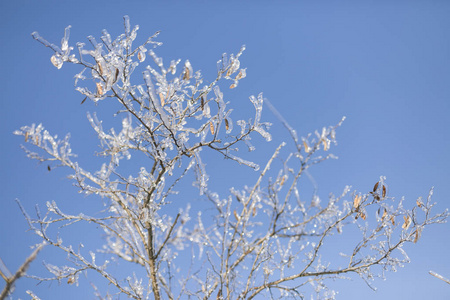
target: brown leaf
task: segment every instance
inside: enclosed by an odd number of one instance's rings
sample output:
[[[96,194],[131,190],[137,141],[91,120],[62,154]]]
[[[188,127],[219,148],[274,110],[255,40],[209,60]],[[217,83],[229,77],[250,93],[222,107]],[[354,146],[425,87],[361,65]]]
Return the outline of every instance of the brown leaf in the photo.
[[[374,187],[373,190],[374,193],[378,188],[379,182],[377,182]]]
[[[383,184],[382,189],[382,197],[385,198],[386,194],[386,188]]]
[[[67,281],[68,284],[72,284],[75,283],[75,278],[72,276],[70,276]]]
[[[99,70],[99,74],[102,75],[104,74],[103,68],[100,62],[97,62],[97,65]]]
[[[257,216],[256,215],[256,207],[253,207],[252,214],[253,217]]]
[[[51,171],[51,168],[49,164],[47,167],[48,171]]]
[[[414,244],[415,242],[416,244],[420,236],[419,229],[416,229],[415,234]]]
[[[384,220],[387,215],[387,210],[386,209],[382,209],[384,210],[382,217],[382,220]]]
[[[303,143],[305,150],[306,153],[309,153],[310,152],[310,148],[307,142],[304,140]]]
[[[285,174],[281,179],[280,184],[280,186],[283,186],[287,177]]]
[[[27,142],[29,138],[29,132],[26,132],[25,135],[25,142]]]
[[[116,69],[115,73],[114,82],[114,83],[118,80],[119,70],[120,69]]]
[[[329,144],[325,138],[324,140],[322,140],[323,145],[324,149],[324,151],[328,151],[329,147]]]
[[[100,96],[104,94],[103,87],[101,83],[97,82],[96,83],[97,90],[96,93],[99,97]]]
[[[212,122],[209,122],[211,134],[214,135],[215,130],[214,132],[214,126]]]
[[[366,215],[362,212],[358,213],[360,214],[362,219],[365,220],[366,220]]]
[[[353,205],[355,209],[359,207],[362,197],[361,195],[358,195],[354,197],[354,201]]]
[[[410,219],[409,215],[405,216],[403,216],[404,220],[404,225],[403,223],[402,228],[406,230],[407,229],[408,229],[411,223],[411,217]]]
[[[201,108],[203,112],[204,110],[204,106],[205,102],[204,97],[203,95],[201,98]]]
[[[80,105],[84,103],[86,101],[87,97],[87,95],[82,101]]]
[[[225,124],[226,130],[229,130],[229,122],[226,118],[225,120]]]
[[[239,73],[238,74],[235,78],[237,80],[239,80],[244,77],[243,69],[240,69]]]
[[[144,58],[144,57],[141,51],[139,51],[137,55],[138,60],[141,62],[143,62]]]
[[[230,85],[230,89],[233,89],[238,86],[237,85],[236,83],[232,83],[234,84]]]
[[[416,201],[417,206],[420,208],[424,205],[423,204],[420,198],[419,197]]]
[[[393,214],[390,219],[393,226],[394,225],[395,227],[395,218]]]
[[[164,106],[165,104],[165,100],[163,95],[160,91],[159,95],[161,102],[161,106]]]
[[[237,218],[235,219],[239,221],[240,218],[239,217],[236,211],[236,210],[233,211],[234,217]]]
[[[185,68],[185,72],[183,78],[183,80],[189,80],[190,78],[190,72],[188,68],[186,66]]]
[[[37,134],[35,137],[35,142],[38,146],[39,144],[39,137]]]

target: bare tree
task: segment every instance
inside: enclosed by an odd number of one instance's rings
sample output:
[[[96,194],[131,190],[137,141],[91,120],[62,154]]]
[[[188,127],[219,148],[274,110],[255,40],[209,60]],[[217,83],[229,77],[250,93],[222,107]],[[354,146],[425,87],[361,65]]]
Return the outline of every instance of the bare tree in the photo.
[[[119,105],[117,116],[122,116],[120,132],[105,130],[95,114],[87,114],[101,144],[99,156],[104,162],[99,170],[93,172],[74,161],[68,135],[62,139],[52,136],[41,124],[22,127],[14,133],[39,150],[35,153],[24,147],[28,157],[50,164],[48,168],[65,167],[71,171],[70,177],[83,194],[101,196],[107,208],[94,216],[64,212],[53,202],[48,202],[44,213],[36,211],[36,217],[31,217],[22,209],[32,231],[46,243],[66,253],[69,259],[68,266],[45,265],[52,275],[47,278],[30,276],[40,281],[55,280],[77,285],[80,274],[92,272],[97,273],[112,286],[107,292],[94,286],[94,293],[101,299],[111,299],[121,294],[136,299],[178,299],[188,297],[203,299],[251,299],[256,297],[281,298],[303,298],[308,294],[316,294],[317,298],[334,299],[336,294],[325,285],[329,279],[344,278],[347,274],[356,273],[371,287],[373,279],[410,261],[402,247],[408,242],[417,242],[424,228],[431,224],[444,222],[449,213],[432,214],[431,190],[426,199],[419,198],[412,209],[403,208],[403,200],[396,200],[388,195],[385,178],[381,177],[370,191],[357,192],[347,185],[339,196],[332,195],[324,202],[313,191],[312,200],[301,199],[300,177],[309,176],[308,168],[333,157],[328,151],[335,142],[336,130],[342,122],[301,138],[262,95],[249,97],[256,111],[252,119],[233,121],[222,89],[235,88],[246,75],[246,68],[241,68],[239,59],[245,46],[235,55],[223,55],[217,64],[217,77],[211,81],[204,80],[200,72],[194,70],[189,61],[171,61],[168,68],[152,49],[160,44],[154,41],[158,32],[137,48],[132,46],[139,27],[130,28],[129,18],[124,16],[125,33],[113,40],[105,29],[99,41],[89,35],[90,51],[81,43],[77,43],[79,56],[74,55],[68,41],[70,27],[66,28],[61,47],[51,44],[35,32],[32,37],[55,52],[50,61],[59,69],[65,62],[79,65],[83,70],[75,76],[75,83],[88,82],[76,88],[85,98],[102,105]],[[247,166],[258,171],[255,182],[239,188],[230,187],[228,195],[222,196],[208,188],[208,173],[202,158],[202,151],[216,152],[240,168]],[[285,142],[275,148],[273,154],[260,170],[258,165],[239,156],[236,151],[243,146],[252,151],[251,137],[258,134],[270,142],[269,124],[260,121],[264,101],[290,133],[293,152],[286,151]],[[90,223],[103,230],[105,237],[103,248],[96,250],[65,243],[60,235],[49,228],[71,226],[79,222]],[[180,204],[181,195],[176,191],[183,179],[192,179],[202,198],[207,199],[210,208],[191,217],[189,204]],[[360,233],[353,245],[347,245],[333,262],[323,255],[327,242],[335,235],[345,234],[344,227]],[[131,275],[108,266],[114,262],[134,269]],[[142,78],[132,76],[134,71],[149,58],[152,62],[144,68]],[[141,169],[134,175],[125,167],[132,159]]]

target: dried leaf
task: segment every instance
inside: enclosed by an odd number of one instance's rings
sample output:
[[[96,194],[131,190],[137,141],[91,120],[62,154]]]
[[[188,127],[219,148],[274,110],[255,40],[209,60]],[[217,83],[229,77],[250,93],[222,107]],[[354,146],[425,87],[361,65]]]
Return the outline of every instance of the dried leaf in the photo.
[[[382,188],[382,197],[385,198],[386,196],[386,186],[383,185]]]
[[[26,132],[25,135],[25,142],[27,142],[29,138],[29,132]]]
[[[387,215],[387,211],[385,208],[382,216],[382,220],[384,220]]]
[[[183,80],[189,80],[190,78],[190,73],[189,68],[185,67],[185,72],[183,78]]]
[[[393,226],[394,225],[395,227],[395,218],[393,214],[390,219]]]
[[[39,145],[39,137],[37,134],[35,137],[35,141],[36,145]]]
[[[418,227],[415,232],[415,233],[414,243],[418,243],[417,242],[420,237],[420,233]]]
[[[226,118],[225,120],[225,124],[226,130],[229,130],[229,122]]]
[[[144,52],[143,51],[139,51],[137,55],[138,60],[141,62],[143,62],[145,60],[146,56]]]
[[[234,217],[237,218],[235,219],[239,221],[240,218],[239,217],[236,211],[236,210],[233,211]]]
[[[286,180],[287,176],[285,174],[281,179],[280,184],[278,185],[283,186]]]
[[[104,74],[104,71],[102,66],[100,62],[97,62],[98,70],[99,70],[99,74],[102,75]]]
[[[203,95],[201,98],[201,108],[203,112],[204,110],[204,106],[205,102],[204,97]]]
[[[72,284],[75,283],[75,279],[74,276],[70,276],[67,281],[68,284]]]
[[[214,126],[212,122],[209,122],[211,134],[214,135],[215,130],[214,132]]]
[[[49,164],[47,167],[48,171],[51,171],[51,168]]]
[[[378,188],[379,182],[377,182],[374,187],[373,190],[374,193]]]
[[[362,219],[365,220],[366,220],[366,215],[362,212],[359,213]]]
[[[82,101],[80,105],[84,103],[86,101],[87,97],[87,95]]]
[[[230,89],[233,89],[238,86],[237,85],[236,83],[232,83],[234,84],[230,85]]]
[[[411,217],[410,219],[409,215],[405,216],[403,216],[404,220],[404,225],[403,223],[402,228],[406,230],[407,229],[408,229],[411,223]]]
[[[229,67],[227,72],[226,75],[226,76],[230,76],[233,72],[233,69],[231,64],[230,67]]]
[[[114,82],[115,83],[118,79],[119,73],[119,69],[116,69],[114,79],[113,83]]]
[[[103,87],[101,83],[100,82],[96,82],[97,91],[96,92],[97,95],[100,96],[104,94]]]
[[[239,73],[238,74],[235,78],[237,80],[239,80],[245,77],[246,75],[246,73],[244,69],[240,69]]]
[[[355,196],[353,206],[355,207],[353,208],[358,208],[360,204],[362,197],[361,195],[356,195],[358,196]]]
[[[305,150],[306,153],[309,153],[310,152],[310,148],[307,142],[304,140],[303,143]]]
[[[256,215],[256,207],[253,207],[252,214],[253,217],[257,216]]]
[[[424,205],[423,204],[420,198],[419,197],[416,201],[417,206],[420,208]]]
[[[165,100],[163,95],[160,91],[159,95],[161,103],[161,106],[164,106],[165,104]]]
[[[322,140],[323,145],[324,149],[324,151],[328,151],[329,147],[329,144],[325,138],[324,140]]]

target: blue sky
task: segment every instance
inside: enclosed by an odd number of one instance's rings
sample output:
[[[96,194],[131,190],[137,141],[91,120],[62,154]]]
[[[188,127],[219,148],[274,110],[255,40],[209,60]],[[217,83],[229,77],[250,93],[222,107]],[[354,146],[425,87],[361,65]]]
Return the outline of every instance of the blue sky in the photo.
[[[81,205],[91,205],[87,199],[79,197],[63,171],[48,172],[46,167],[26,158],[19,146],[23,141],[11,133],[25,124],[42,123],[52,132],[61,136],[71,131],[73,150],[88,162],[93,150],[82,146],[95,138],[86,119],[86,110],[95,111],[102,107],[91,104],[79,105],[83,97],[73,89],[73,76],[78,69],[70,65],[58,70],[50,63],[51,51],[33,40],[30,34],[35,30],[48,40],[58,45],[67,25],[72,25],[70,42],[85,41],[88,35],[99,36],[105,27],[113,36],[122,33],[122,16],[128,14],[133,24],[140,24],[139,34],[141,41],[158,30],[162,32],[158,39],[165,44],[156,51],[168,62],[175,58],[188,59],[210,79],[216,70],[215,63],[223,52],[236,53],[244,43],[247,47],[240,64],[247,68],[247,76],[236,89],[225,93],[238,115],[248,107],[248,96],[262,92],[300,135],[337,123],[344,116],[348,117],[336,135],[339,143],[333,152],[340,158],[314,167],[310,171],[318,183],[320,196],[325,199],[329,192],[338,193],[348,184],[361,191],[369,191],[380,175],[386,175],[390,196],[404,197],[412,204],[418,196],[426,196],[430,187],[435,186],[436,213],[450,207],[450,159],[450,32],[450,1],[230,1],[225,2],[189,1],[82,1],[69,3],[62,1],[2,1],[0,5],[1,66],[0,81],[2,90],[0,177],[3,184],[0,217],[0,256],[11,270],[16,270],[30,251],[28,247],[36,240],[26,231],[27,225],[13,199],[19,198],[27,209],[33,210],[34,204],[54,200],[77,212]],[[386,281],[376,281],[377,293],[373,292],[360,280],[333,282],[332,286],[340,292],[338,299],[357,299],[363,295],[367,299],[449,299],[450,287],[427,273],[430,269],[450,278],[450,224],[429,227],[416,245],[405,247],[413,262],[395,273],[388,273]],[[272,132],[274,140],[271,144],[260,143],[254,159],[261,162],[287,135],[267,108],[262,118],[275,123]],[[54,291],[63,291],[67,287],[53,284],[49,290],[47,284],[38,288],[43,299],[58,299]],[[217,175],[224,188],[237,184],[251,173],[230,178],[226,172]],[[27,299],[24,290],[31,288],[35,290],[33,282],[24,279],[18,283],[15,298]],[[70,287],[66,299],[78,299],[91,294]],[[33,264],[40,266],[40,259],[51,260],[52,250],[46,249]]]

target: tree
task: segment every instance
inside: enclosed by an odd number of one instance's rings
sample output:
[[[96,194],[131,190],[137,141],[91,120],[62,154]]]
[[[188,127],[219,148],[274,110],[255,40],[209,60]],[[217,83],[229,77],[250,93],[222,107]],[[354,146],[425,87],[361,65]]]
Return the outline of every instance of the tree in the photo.
[[[33,218],[20,206],[33,232],[41,238],[44,244],[58,248],[68,256],[69,264],[59,267],[46,262],[50,277],[30,276],[40,281],[55,280],[77,285],[81,274],[89,272],[98,274],[112,287],[102,293],[94,286],[95,294],[100,298],[111,299],[120,294],[136,299],[177,299],[183,297],[229,299],[250,299],[263,296],[274,298],[303,298],[307,294],[316,293],[318,298],[334,299],[336,293],[327,287],[326,280],[340,278],[355,272],[370,286],[373,279],[410,261],[402,247],[408,242],[417,242],[423,229],[430,224],[445,222],[448,212],[432,215],[431,191],[426,199],[418,198],[413,209],[404,209],[402,200],[398,201],[388,195],[386,180],[382,175],[370,192],[358,192],[346,186],[340,195],[331,195],[325,203],[313,192],[311,202],[301,198],[300,178],[308,174],[308,168],[334,156],[325,154],[336,141],[336,130],[343,121],[299,139],[296,133],[263,95],[249,97],[255,109],[254,119],[233,121],[230,108],[220,87],[235,88],[246,75],[246,68],[241,68],[239,59],[246,47],[234,55],[223,55],[217,65],[217,77],[208,83],[187,59],[180,67],[180,59],[165,67],[162,60],[153,50],[157,33],[140,46],[132,47],[139,27],[130,28],[129,18],[124,16],[125,33],[113,40],[105,29],[100,41],[89,35],[92,50],[86,50],[83,43],[77,43],[79,58],[74,55],[68,41],[70,27],[66,28],[61,47],[51,44],[35,32],[32,37],[55,52],[50,61],[59,69],[67,62],[83,67],[75,77],[75,83],[92,82],[76,88],[84,97],[100,105],[119,105],[116,116],[122,116],[120,132],[105,130],[95,114],[88,114],[88,118],[100,141],[101,149],[98,155],[103,162],[99,170],[91,171],[75,162],[68,135],[62,139],[53,136],[40,124],[23,127],[15,132],[40,151],[35,153],[24,147],[28,157],[49,164],[47,168],[65,167],[81,192],[105,203],[106,209],[92,216],[83,213],[73,214],[62,211],[55,202],[48,202],[45,214],[38,211]],[[258,175],[248,186],[229,189],[229,195],[221,196],[208,187],[208,175],[201,152],[215,153],[229,160],[229,165],[254,168]],[[257,164],[238,155],[237,150],[243,146],[253,151],[252,138],[257,134],[270,141],[269,124],[260,120],[264,102],[286,128],[294,151],[284,155],[286,142],[278,146],[261,170]],[[81,222],[92,224],[104,231],[105,239],[102,249],[67,244],[53,227],[69,227]],[[351,247],[347,245],[339,258],[332,263],[323,255],[326,244],[334,235],[344,234],[344,227],[360,231],[360,237]],[[190,213],[191,205],[179,202],[182,182],[191,180],[201,197],[208,200],[209,206],[194,216]],[[148,56],[152,59],[151,65],[144,67],[142,80],[133,75],[138,66],[146,61]],[[110,268],[111,262],[133,269],[132,273]]]

